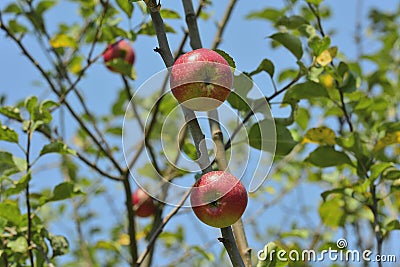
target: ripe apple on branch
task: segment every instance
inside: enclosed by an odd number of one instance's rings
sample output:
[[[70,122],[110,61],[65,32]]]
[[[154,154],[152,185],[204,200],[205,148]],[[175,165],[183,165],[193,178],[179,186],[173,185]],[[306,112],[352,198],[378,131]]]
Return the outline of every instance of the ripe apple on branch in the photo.
[[[229,173],[224,171],[213,171],[203,175],[195,184],[190,197],[191,206],[196,216],[204,223],[210,226],[220,228],[228,227],[240,219],[246,208],[248,200],[247,192],[244,186],[236,177]]]
[[[179,103],[192,110],[197,111],[207,111],[215,109],[221,105],[226,100],[230,93],[233,81],[233,73],[228,63],[221,55],[214,51],[209,49],[201,48],[184,54],[177,59],[173,66],[171,71],[170,82],[171,91]]]
[[[154,214],[155,210],[155,206],[153,200],[146,192],[139,188],[133,193],[132,198],[132,204],[137,216],[142,217],[148,217]]]
[[[103,58],[106,66],[110,71],[126,75],[131,76],[132,71],[132,67],[135,61],[135,53],[132,47],[126,41],[122,39],[112,44],[109,44],[103,54]]]

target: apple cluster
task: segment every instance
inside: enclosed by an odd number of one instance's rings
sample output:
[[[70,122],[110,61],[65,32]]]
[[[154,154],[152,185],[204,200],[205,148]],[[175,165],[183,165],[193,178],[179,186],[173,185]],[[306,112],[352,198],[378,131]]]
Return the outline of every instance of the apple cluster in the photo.
[[[233,80],[233,73],[227,61],[219,54],[212,50],[202,48],[184,54],[178,58],[171,69],[170,82],[171,91],[180,104],[194,111],[209,111],[218,108],[228,97],[231,91]],[[248,199],[247,192],[244,186],[236,177],[229,173],[224,171],[214,171],[205,174],[196,182],[192,190],[190,198],[192,209],[197,217],[204,223],[210,226],[220,228],[228,227],[236,222],[243,214],[247,205]]]
[[[208,111],[218,108],[227,98],[231,91],[233,80],[233,73],[227,61],[219,54],[212,50],[202,48],[187,53],[178,58],[171,69],[170,82],[171,91],[180,104],[194,111]],[[197,217],[204,223],[210,226],[218,228],[228,227],[240,219],[246,208],[248,200],[247,191],[239,179],[225,171],[213,171],[205,174],[194,184],[190,197],[191,207]],[[134,51],[126,41],[122,40],[108,46],[103,56],[107,67],[112,71],[121,73],[114,61],[121,60],[132,67],[135,58]],[[142,217],[148,217],[154,214],[155,210],[154,200],[146,192],[139,188],[132,194],[132,204],[137,216]]]

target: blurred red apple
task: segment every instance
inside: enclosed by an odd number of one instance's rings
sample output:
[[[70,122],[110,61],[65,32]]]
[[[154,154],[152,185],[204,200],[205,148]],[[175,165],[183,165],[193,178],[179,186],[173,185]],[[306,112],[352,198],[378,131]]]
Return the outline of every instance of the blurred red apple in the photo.
[[[247,192],[244,186],[236,177],[229,173],[224,171],[213,171],[203,175],[195,184],[192,190],[190,198],[192,208],[196,216],[204,223],[210,226],[221,228],[227,227],[235,223],[243,214],[246,208],[248,200]]]
[[[103,58],[106,66],[111,71],[123,74],[130,75],[135,59],[135,53],[132,47],[125,40],[121,40],[111,44],[109,44],[103,54]]]
[[[173,94],[179,103],[192,110],[199,111],[207,111],[215,109],[223,103],[227,98],[231,90],[233,79],[233,73],[227,61],[219,54],[212,50],[202,48],[184,54],[177,59],[172,68],[170,79],[170,86]]]
[[[136,190],[132,196],[132,204],[137,216],[142,217],[148,217],[154,214],[155,210],[155,206],[153,200],[146,192],[139,188],[139,189]]]

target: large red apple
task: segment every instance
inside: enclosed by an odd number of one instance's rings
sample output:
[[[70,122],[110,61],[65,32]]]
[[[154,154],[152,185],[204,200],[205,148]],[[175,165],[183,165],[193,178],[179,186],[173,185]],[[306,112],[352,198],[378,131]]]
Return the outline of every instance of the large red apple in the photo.
[[[136,215],[140,217],[148,217],[155,213],[155,206],[153,200],[146,192],[139,188],[133,193],[132,198],[132,202],[134,210],[136,211]]]
[[[219,54],[212,50],[202,48],[184,54],[177,59],[171,70],[170,83],[171,91],[179,103],[192,110],[199,111],[207,111],[215,109],[223,103],[227,98],[231,90],[233,79],[232,71],[227,61]]]
[[[125,40],[121,40],[111,44],[109,44],[103,54],[103,57],[106,67],[110,70],[118,73],[130,75],[132,67],[134,63],[135,59],[135,53],[132,47]]]
[[[202,176],[195,184],[192,190],[190,198],[192,208],[196,216],[204,223],[210,226],[221,228],[227,227],[235,223],[243,214],[246,208],[248,200],[247,192],[244,186],[236,177],[229,173],[224,171],[212,171]]]

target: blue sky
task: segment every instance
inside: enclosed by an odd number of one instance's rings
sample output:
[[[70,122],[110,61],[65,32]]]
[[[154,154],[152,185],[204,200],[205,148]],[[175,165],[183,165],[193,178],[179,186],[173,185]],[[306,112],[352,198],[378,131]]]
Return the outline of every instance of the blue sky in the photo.
[[[267,22],[255,20],[249,21],[244,19],[248,12],[269,6],[261,4],[252,5],[251,1],[239,1],[224,35],[220,48],[230,54],[235,60],[238,69],[242,71],[250,71],[255,69],[263,58],[268,58],[275,63],[277,71],[295,65],[295,58],[284,49],[272,50],[266,37],[275,32]],[[23,56],[17,47],[1,33],[0,38],[0,94],[7,94],[7,104],[11,104],[30,95],[37,95],[42,98],[54,97],[45,86],[36,86],[37,81],[42,81],[41,76]],[[364,32],[368,25],[367,18],[367,11],[372,7],[390,11],[397,7],[398,1],[394,0],[376,1],[372,0],[328,0],[324,2],[332,7],[332,18],[323,22],[325,28],[329,30],[335,29],[336,31],[332,38],[332,44],[337,45],[344,54],[352,60],[356,57],[357,49],[354,43],[354,35],[357,18],[359,11]],[[122,88],[120,76],[107,71],[100,59],[89,71],[86,78],[78,86],[86,97],[88,105],[98,114],[106,114],[111,103],[115,98],[116,88]],[[140,36],[133,45],[137,55],[135,64],[139,78],[133,84],[137,88],[152,75],[164,68],[164,64],[158,54],[152,51],[157,45],[155,37]],[[219,231],[201,224],[194,216],[192,212],[184,212],[171,221],[166,230],[173,230],[176,224],[185,224],[187,233],[191,233],[188,242],[194,244],[199,244],[214,239],[219,235]],[[199,27],[204,47],[209,47],[213,41],[215,30],[215,22],[220,20],[227,1],[217,1],[211,9],[214,16],[208,21],[199,21]],[[76,6],[60,0],[58,6],[46,15],[50,31],[54,31],[58,22],[63,21],[72,22],[77,13]],[[281,202],[288,206],[301,200],[305,205],[314,206],[320,201],[319,191],[302,185],[298,190],[284,198]],[[262,215],[261,219],[265,227],[278,225],[287,219],[286,209],[281,206],[275,206]],[[32,183],[34,187],[39,188],[56,184],[62,180],[55,169],[51,169],[38,174]],[[116,218],[110,215],[112,211],[100,208],[107,203],[107,199],[99,199],[91,208],[97,210],[107,220],[103,220],[104,224],[112,225]],[[178,34],[168,36],[172,49],[176,50],[181,38],[181,29],[184,25],[184,21],[166,21],[177,27]],[[103,185],[115,191],[114,199],[118,209],[122,210],[121,188],[114,183],[105,181]],[[40,62],[46,62],[46,57],[32,39],[27,38],[27,45]],[[260,75],[255,78],[258,85],[266,94],[272,91],[271,84],[267,76]],[[69,235],[73,233],[72,227],[61,223],[53,226],[56,233]],[[261,249],[269,240],[270,236],[265,235],[265,240],[256,240],[251,237],[249,241],[254,250]],[[183,11],[179,1],[164,1],[163,7],[177,10],[181,15]],[[244,220],[252,215],[257,209],[258,203],[251,200],[244,216]],[[369,39],[363,42],[363,47],[366,52],[377,48],[376,43]],[[131,23],[136,25],[142,20],[137,9]],[[274,107],[273,113],[278,116],[285,116],[285,111]],[[302,210],[291,208],[291,219],[294,215],[301,216]],[[282,6],[284,1],[268,1],[270,6]],[[399,251],[398,245],[389,244],[388,252],[395,252],[395,248]],[[75,125],[71,123],[71,128],[67,130],[68,138],[72,137]],[[95,54],[101,53],[105,46],[100,45],[95,49]],[[299,223],[305,225],[309,222],[308,218],[302,218]],[[10,1],[1,1],[0,9],[4,8]],[[123,16],[122,26],[128,24],[127,18]],[[210,250],[216,250],[220,246],[217,242]],[[317,214],[310,213],[311,218],[315,221]],[[362,1],[362,9],[358,11],[358,4]],[[160,256],[155,263],[164,262]],[[397,232],[394,241],[400,237]],[[266,194],[265,198],[270,200],[270,196]],[[291,221],[287,221],[288,228]],[[280,186],[272,183],[271,186]],[[187,52],[190,47],[186,46]]]

